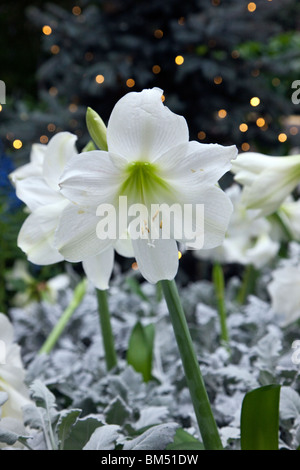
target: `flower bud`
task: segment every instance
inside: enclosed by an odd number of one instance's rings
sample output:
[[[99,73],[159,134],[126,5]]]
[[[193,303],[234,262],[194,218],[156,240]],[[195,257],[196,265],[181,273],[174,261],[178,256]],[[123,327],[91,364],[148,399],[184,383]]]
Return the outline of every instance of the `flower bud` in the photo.
[[[89,133],[93,141],[99,149],[107,151],[108,147],[107,148],[106,126],[101,118],[92,108],[88,107],[86,115],[86,122]]]

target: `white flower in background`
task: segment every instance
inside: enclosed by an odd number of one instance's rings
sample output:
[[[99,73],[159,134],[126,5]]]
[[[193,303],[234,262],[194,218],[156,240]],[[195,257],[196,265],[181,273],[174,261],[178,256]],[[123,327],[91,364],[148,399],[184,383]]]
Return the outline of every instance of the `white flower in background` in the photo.
[[[233,162],[231,171],[235,174],[235,180],[244,186],[243,191],[243,201],[247,209],[257,209],[260,216],[265,216],[274,213],[300,182],[300,155],[280,157],[269,156],[253,152],[247,152],[238,155],[237,159]]]
[[[56,246],[65,258],[70,261],[78,261],[106,250],[113,243],[109,238],[102,240],[97,237],[96,228],[100,218],[95,214],[99,205],[106,203],[111,204],[118,210],[118,201],[120,196],[127,197],[128,207],[134,204],[143,204],[149,212],[152,204],[167,204],[170,208],[174,203],[187,204],[204,204],[204,247],[213,247],[221,244],[232,212],[232,205],[228,197],[217,185],[218,180],[231,168],[231,161],[236,155],[236,146],[224,147],[213,144],[206,145],[193,141],[189,142],[189,134],[187,124],[184,118],[173,113],[161,102],[162,90],[156,88],[126,94],[115,106],[109,120],[107,130],[107,139],[108,151],[93,151],[76,156],[68,163],[60,181],[61,193],[74,203],[64,210],[56,235]],[[154,283],[162,279],[174,279],[178,269],[178,250],[175,238],[150,240],[142,237],[131,239],[136,260],[141,273],[149,282]],[[146,220],[145,226],[150,226],[151,220]],[[203,227],[195,227],[196,231],[203,231]],[[78,205],[86,209],[79,212]],[[132,235],[132,224],[128,228]]]
[[[23,288],[18,291],[11,300],[12,305],[20,307],[24,306],[31,302],[39,300],[44,300],[53,303],[57,300],[58,295],[60,291],[64,291],[69,286],[70,282],[69,276],[65,274],[59,274],[45,281],[38,281],[28,272],[28,263],[24,260],[16,260],[12,268],[5,276],[7,283],[7,290],[16,290],[15,286],[21,281]]]
[[[71,202],[61,194],[58,184],[59,179],[68,161],[78,154],[75,143],[78,137],[68,132],[61,132],[54,136],[47,145],[33,144],[29,163],[11,173],[10,177],[16,188],[16,194],[28,207],[30,214],[22,225],[18,238],[18,246],[26,253],[28,260],[37,265],[47,265],[56,263],[64,260],[64,256],[60,253],[54,245],[54,234],[63,211]],[[114,262],[114,250],[111,246],[109,249],[88,259],[82,259],[85,272],[90,281],[99,289],[107,289]],[[130,254],[130,248],[124,243],[117,246],[119,253],[125,256]]]
[[[282,266],[272,272],[272,280],[267,287],[271,300],[272,309],[282,317],[282,326],[286,326],[294,322],[300,318],[300,264],[296,266],[290,265]]]
[[[282,222],[286,228],[293,239],[300,242],[300,200],[295,200],[290,195],[283,203],[279,208],[277,212]],[[285,239],[285,234],[279,225],[279,236],[281,239]]]
[[[195,251],[195,256],[201,259],[209,259],[223,263],[237,263],[245,265],[250,264],[259,269],[271,261],[276,255],[280,246],[279,242],[275,241],[271,238],[271,234],[272,226],[266,218],[257,218],[257,211],[251,210],[247,210],[242,201],[242,190],[236,183],[225,191],[230,198],[233,204],[233,212],[224,241],[220,246],[212,250]]]
[[[27,387],[24,383],[25,375],[25,370],[22,364],[19,345],[15,344],[13,341],[14,332],[13,331],[13,327],[6,315],[0,312],[0,343],[1,347],[0,368],[0,391],[7,393],[8,399],[2,407],[1,419],[6,418],[11,418],[19,420],[23,422],[22,408],[30,403],[29,394]]]

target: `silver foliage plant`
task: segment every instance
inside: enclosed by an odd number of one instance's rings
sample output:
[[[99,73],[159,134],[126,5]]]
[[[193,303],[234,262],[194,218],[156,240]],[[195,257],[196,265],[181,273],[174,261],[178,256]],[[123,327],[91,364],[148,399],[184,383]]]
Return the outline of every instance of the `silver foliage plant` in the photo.
[[[72,288],[67,289],[54,306],[46,302],[30,304],[27,308],[13,308],[10,313],[15,329],[16,341],[22,346],[22,354],[27,373],[26,381],[31,391],[32,403],[24,408],[24,427],[22,431],[3,428],[0,420],[0,441],[2,447],[42,449],[165,449],[172,445],[176,430],[181,428],[201,441],[190,400],[165,302],[157,299],[155,286],[145,283],[141,285],[143,299],[137,292],[133,292],[121,273],[116,273],[111,289],[110,308],[120,362],[117,369],[106,372],[103,348],[98,330],[97,302],[92,286],[50,355],[39,355],[37,352],[71,298]],[[207,281],[192,283],[180,289],[183,303],[224,446],[229,449],[240,449],[240,411],[244,394],[253,388],[272,383],[281,384],[280,415],[280,448],[295,449],[300,445],[299,425],[300,421],[299,366],[293,359],[292,344],[297,334],[297,323],[281,329],[280,319],[272,310],[265,288],[272,272],[266,270],[260,281],[260,296],[250,296],[244,306],[240,306],[234,301],[239,284],[238,278],[230,278],[226,294],[226,304],[231,342],[231,355],[219,342],[220,329],[212,284]],[[131,331],[138,320],[144,324],[155,324],[155,337],[152,379],[146,384],[141,377],[126,361],[126,352]],[[1,404],[5,402],[5,396],[1,396]]]

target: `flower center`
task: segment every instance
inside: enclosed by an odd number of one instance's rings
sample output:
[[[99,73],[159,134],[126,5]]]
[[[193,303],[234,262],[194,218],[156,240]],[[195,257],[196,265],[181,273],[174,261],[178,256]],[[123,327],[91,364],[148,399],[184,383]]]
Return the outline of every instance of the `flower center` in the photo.
[[[167,195],[170,195],[171,187],[159,174],[159,167],[152,163],[141,161],[135,161],[137,162],[132,162],[124,169],[124,181],[121,186],[119,195],[127,196],[129,205],[138,203],[146,205],[148,207],[152,204],[165,202]]]

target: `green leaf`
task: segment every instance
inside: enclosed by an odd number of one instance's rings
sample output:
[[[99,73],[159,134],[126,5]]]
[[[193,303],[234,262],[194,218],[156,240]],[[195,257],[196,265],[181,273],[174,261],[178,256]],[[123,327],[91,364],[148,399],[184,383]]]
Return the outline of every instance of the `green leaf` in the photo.
[[[56,425],[56,431],[58,438],[61,451],[64,447],[65,440],[67,439],[70,434],[71,430],[73,426],[76,422],[78,418],[81,413],[81,409],[73,409],[69,410],[63,410],[60,414],[58,421]]]
[[[83,418],[79,418],[72,428],[70,433],[68,437],[67,437],[65,441],[64,450],[82,450],[87,443],[90,439],[95,430],[101,426],[103,426],[103,422],[95,415],[89,415]]]
[[[252,390],[245,395],[242,405],[241,418],[241,446],[242,450],[278,450],[279,430],[279,411],[280,385],[272,384]]]
[[[128,364],[132,366],[136,371],[141,373],[145,382],[148,382],[151,378],[153,352],[155,329],[153,324],[150,324],[144,327],[139,321],[133,329],[129,340],[129,344],[127,354],[127,360]]]
[[[193,436],[181,428],[177,429],[177,430],[175,434],[173,443],[169,444],[166,449],[169,450],[204,450],[204,445],[198,440]]]

